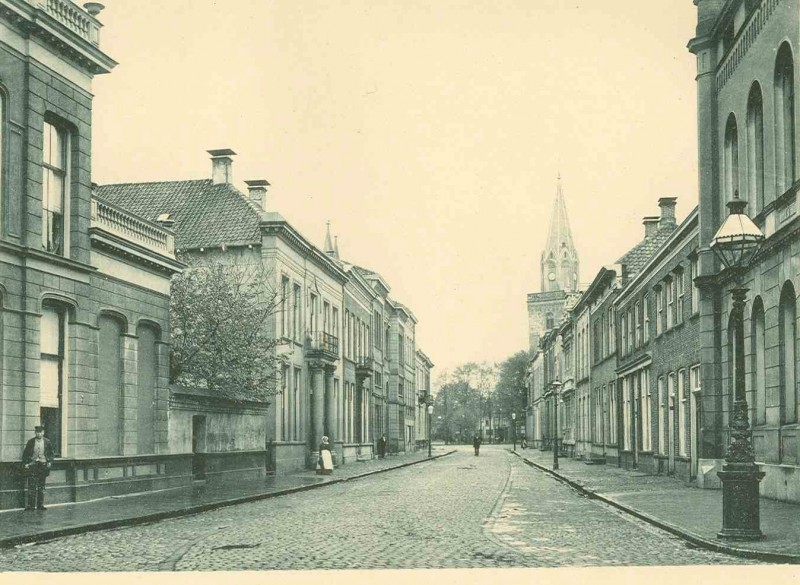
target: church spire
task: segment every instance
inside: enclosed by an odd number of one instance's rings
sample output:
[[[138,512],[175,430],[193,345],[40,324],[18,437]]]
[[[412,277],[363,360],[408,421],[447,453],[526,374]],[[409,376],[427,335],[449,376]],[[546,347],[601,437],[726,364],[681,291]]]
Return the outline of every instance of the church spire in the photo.
[[[569,224],[565,200],[562,187],[561,176],[559,171],[557,183],[556,196],[551,216],[547,240],[541,259],[542,281],[542,291],[562,290],[567,291],[576,291],[578,286],[578,275],[579,263]]]
[[[324,247],[323,251],[328,255],[334,258],[338,259],[338,251],[334,246],[333,241],[331,235],[330,225],[330,221],[327,221],[327,228],[325,240]]]

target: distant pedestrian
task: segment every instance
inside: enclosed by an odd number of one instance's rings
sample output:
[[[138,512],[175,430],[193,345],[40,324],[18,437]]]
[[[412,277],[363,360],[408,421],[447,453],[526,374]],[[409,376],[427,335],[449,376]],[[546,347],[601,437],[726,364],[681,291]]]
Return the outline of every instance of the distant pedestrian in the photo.
[[[46,479],[49,474],[54,455],[51,443],[44,436],[44,426],[35,426],[35,436],[28,441],[23,451],[22,460],[25,472],[27,487],[25,510],[33,510],[34,506],[39,510],[46,510],[44,503],[44,492]]]
[[[477,434],[474,435],[473,444],[475,455],[475,456],[479,456],[480,447],[482,442],[480,436]]]
[[[379,458],[384,458],[386,454],[386,450],[387,440],[385,434],[382,434],[377,443],[377,447]]]
[[[331,447],[327,436],[323,436],[322,441],[319,447],[319,457],[316,472],[318,474],[330,475],[333,470],[333,464],[332,460]]]
[[[521,448],[523,449],[527,449],[528,445],[527,441],[525,437],[523,437],[521,443]]]

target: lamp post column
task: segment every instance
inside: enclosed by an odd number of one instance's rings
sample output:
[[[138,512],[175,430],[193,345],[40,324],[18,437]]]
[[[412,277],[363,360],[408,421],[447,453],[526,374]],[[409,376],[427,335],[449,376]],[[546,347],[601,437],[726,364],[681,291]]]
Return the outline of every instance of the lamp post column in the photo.
[[[751,433],[748,418],[748,407],[745,392],[744,347],[744,308],[747,288],[736,288],[731,291],[733,299],[731,316],[734,323],[733,341],[734,347],[734,402],[730,428],[731,437],[728,451],[723,468],[718,474],[722,482],[723,500],[723,526],[717,537],[735,540],[757,540],[764,537],[760,529],[760,516],[759,483],[764,476],[755,463],[751,442]]]
[[[554,391],[554,424],[553,447],[553,470],[559,470],[559,460],[558,437],[558,408],[559,396],[556,388]]]

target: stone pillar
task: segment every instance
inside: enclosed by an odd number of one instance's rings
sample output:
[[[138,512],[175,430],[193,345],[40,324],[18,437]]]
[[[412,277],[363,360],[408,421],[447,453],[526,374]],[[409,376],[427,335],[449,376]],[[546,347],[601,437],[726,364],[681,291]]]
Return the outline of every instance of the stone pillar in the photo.
[[[332,446],[336,432],[336,405],[333,387],[333,367],[326,367],[324,371],[325,415],[324,431],[328,438]]]
[[[315,462],[318,455],[319,444],[324,433],[324,409],[325,405],[324,400],[324,365],[320,363],[312,363],[311,369],[313,400],[312,406],[313,410],[311,442],[312,440],[311,451],[316,454],[313,459]]]

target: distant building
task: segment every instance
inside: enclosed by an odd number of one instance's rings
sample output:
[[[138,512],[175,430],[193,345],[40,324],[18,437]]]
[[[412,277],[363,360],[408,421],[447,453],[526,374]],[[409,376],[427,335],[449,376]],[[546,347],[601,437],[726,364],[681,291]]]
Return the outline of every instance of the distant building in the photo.
[[[527,300],[529,332],[529,346],[532,353],[538,349],[539,341],[543,334],[559,324],[568,301],[578,291],[579,261],[577,252],[574,245],[567,215],[566,205],[559,176],[555,201],[551,217],[547,241],[540,260],[541,284],[541,292],[528,294]]]

